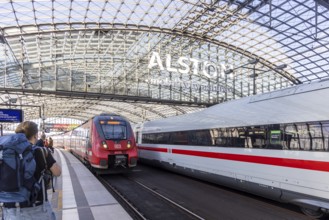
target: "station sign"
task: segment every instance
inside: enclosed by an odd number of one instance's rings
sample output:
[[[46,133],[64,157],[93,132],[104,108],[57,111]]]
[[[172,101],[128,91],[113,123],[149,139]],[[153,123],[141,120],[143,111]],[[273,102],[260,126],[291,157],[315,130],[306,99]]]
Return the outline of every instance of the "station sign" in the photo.
[[[152,54],[149,60],[148,68],[149,70],[164,71],[183,74],[196,75],[213,80],[217,78],[228,79],[226,78],[233,79],[233,73],[225,74],[226,69],[233,69],[233,65],[229,65],[221,64],[217,65],[210,61],[204,61],[189,57],[180,57],[176,60],[173,60],[171,54],[166,54],[165,58],[160,56],[160,53],[156,52],[152,52]],[[222,92],[233,92],[233,89],[226,86],[219,85],[213,84],[205,84],[184,81],[179,77],[173,77],[168,78],[150,78],[145,80],[145,82],[155,85],[168,86],[179,89],[189,89],[194,91],[198,91],[205,90],[203,91]]]
[[[0,109],[0,122],[6,122],[19,123],[23,121],[23,110],[19,109]]]
[[[148,65],[148,69],[156,68],[162,71],[165,70],[169,72],[173,72],[177,73],[188,74],[203,76],[210,79],[213,79],[218,77],[223,78],[227,77],[232,78],[234,74],[225,74],[226,69],[233,69],[233,66],[231,65],[228,66],[224,64],[217,65],[211,61],[207,61],[199,60],[194,58],[186,57],[180,57],[175,61],[173,61],[171,54],[167,54],[164,62],[158,52],[152,52],[152,54]]]

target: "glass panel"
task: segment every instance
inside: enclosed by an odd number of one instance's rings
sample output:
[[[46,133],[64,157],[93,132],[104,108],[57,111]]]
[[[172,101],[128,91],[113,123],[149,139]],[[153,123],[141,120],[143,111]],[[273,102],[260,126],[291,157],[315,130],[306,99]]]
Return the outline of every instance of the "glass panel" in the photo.
[[[324,144],[324,149],[325,151],[329,151],[329,123],[325,123],[323,124],[323,128]]]
[[[119,125],[103,124],[105,125],[101,125],[102,131],[103,129],[104,137],[107,139],[126,139],[127,137],[127,129],[125,125]]]

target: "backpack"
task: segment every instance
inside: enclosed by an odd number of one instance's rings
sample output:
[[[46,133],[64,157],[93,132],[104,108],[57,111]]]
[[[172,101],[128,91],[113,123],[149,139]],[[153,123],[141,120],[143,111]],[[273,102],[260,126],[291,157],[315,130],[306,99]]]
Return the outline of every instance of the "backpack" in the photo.
[[[48,189],[52,189],[53,192],[55,192],[53,182],[53,177],[52,173],[48,168],[46,159],[47,155],[47,154],[51,153],[48,148],[37,146],[33,146],[33,150],[34,152],[37,148],[38,149],[41,151],[42,156],[45,166],[41,174],[41,176],[39,180],[37,180],[40,185],[43,178],[45,188]]]
[[[25,134],[19,133],[15,134],[1,137],[0,140],[0,203],[23,202],[31,202],[31,194],[35,189],[41,187],[36,187],[36,181],[34,175],[36,168],[36,164],[31,143],[26,138]]]

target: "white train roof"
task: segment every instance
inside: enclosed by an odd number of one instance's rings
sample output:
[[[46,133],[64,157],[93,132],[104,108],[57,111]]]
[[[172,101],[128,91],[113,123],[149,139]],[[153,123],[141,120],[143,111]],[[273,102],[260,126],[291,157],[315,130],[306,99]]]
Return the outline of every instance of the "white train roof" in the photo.
[[[213,106],[198,112],[147,122],[143,126],[143,132],[153,132],[177,131],[186,130],[198,130],[210,128],[248,126],[270,124],[319,121],[329,120],[329,101],[326,99],[329,98],[329,81],[320,81],[315,83],[296,86],[281,90],[231,101]]]

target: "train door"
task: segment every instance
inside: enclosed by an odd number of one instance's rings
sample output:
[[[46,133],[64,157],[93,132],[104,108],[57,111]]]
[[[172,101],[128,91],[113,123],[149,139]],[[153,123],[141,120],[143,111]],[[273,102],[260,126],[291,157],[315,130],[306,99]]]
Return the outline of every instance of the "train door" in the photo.
[[[93,124],[91,119],[88,123],[88,127],[86,135],[86,156],[88,161],[90,161],[90,157],[92,156],[92,150],[93,140],[93,136],[92,134],[94,129],[93,128]]]
[[[142,131],[143,125],[144,124],[140,123],[134,126],[133,127],[133,131],[135,136],[136,144],[141,144],[142,142]]]
[[[88,155],[88,149],[91,148],[90,133],[90,129],[86,129],[85,132],[85,141],[84,139],[85,143],[84,142],[85,150],[84,148],[86,155]]]
[[[138,144],[142,144],[142,132],[138,130],[138,131],[135,132],[136,143]]]

